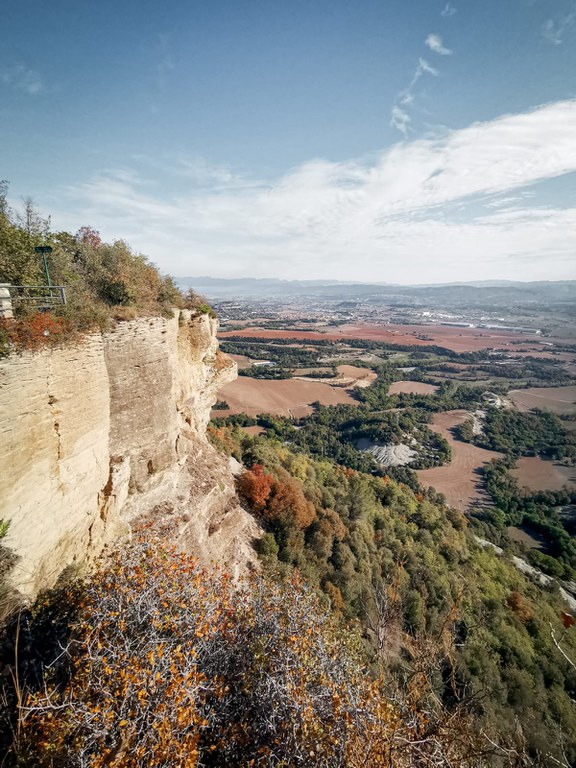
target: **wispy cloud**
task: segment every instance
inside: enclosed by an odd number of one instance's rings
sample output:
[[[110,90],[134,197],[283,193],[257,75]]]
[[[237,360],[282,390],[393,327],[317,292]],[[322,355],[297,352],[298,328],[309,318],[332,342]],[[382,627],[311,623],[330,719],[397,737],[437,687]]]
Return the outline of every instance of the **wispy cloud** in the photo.
[[[457,10],[449,1],[444,7],[441,13],[441,16],[447,18],[452,17],[455,13],[456,15]]]
[[[542,27],[542,33],[545,39],[553,45],[560,45],[563,41],[566,34],[576,23],[576,4],[573,9],[568,13],[559,16],[555,18],[550,18],[545,21]]]
[[[424,74],[429,74],[435,77],[437,77],[439,73],[437,69],[431,66],[424,58],[420,57],[412,79],[409,87],[409,91],[413,87]]]
[[[439,71],[434,67],[430,65],[426,59],[420,57],[409,84],[404,90],[400,92],[392,108],[391,113],[390,126],[398,130],[406,137],[411,130],[412,119],[407,109],[415,104],[416,98],[414,91],[415,86],[422,77],[427,74],[436,77],[439,75]],[[453,51],[443,45],[443,40],[438,34],[430,33],[425,40],[425,44],[433,53],[444,56],[451,55]]]
[[[432,33],[426,37],[425,43],[428,47],[432,51],[437,54],[442,55],[451,55],[452,51],[443,45],[442,39],[439,35]]]
[[[491,277],[566,278],[573,272],[573,256],[576,245],[576,208],[538,207],[538,197],[528,198],[535,184],[576,170],[576,100],[551,104],[523,114],[509,115],[437,137],[399,143],[376,157],[339,163],[313,159],[263,186],[228,171],[232,186],[223,190],[221,180],[226,170],[203,165],[202,175],[213,180],[212,188],[192,178],[188,192],[175,196],[169,179],[163,195],[140,174],[106,174],[58,194],[78,209],[74,217],[55,214],[57,223],[73,229],[90,222],[108,237],[125,237],[166,269],[177,274],[256,275],[292,278],[325,276],[327,263],[333,278],[417,282]]]
[[[0,71],[0,83],[13,89],[27,94],[33,96],[43,93],[45,88],[41,78],[37,72],[22,65],[16,65]]]
[[[405,137],[408,134],[411,123],[411,118],[407,112],[398,105],[394,105],[392,109],[390,125],[400,131]],[[413,97],[411,94],[407,94],[401,101],[402,104],[408,104],[412,103]]]
[[[428,74],[434,76],[438,76],[438,70],[433,67],[424,59],[420,57],[408,87],[401,92],[398,96],[396,104],[392,107],[391,114],[390,126],[397,129],[406,137],[411,129],[412,120],[406,108],[414,105],[415,101],[415,96],[413,89],[423,75]]]

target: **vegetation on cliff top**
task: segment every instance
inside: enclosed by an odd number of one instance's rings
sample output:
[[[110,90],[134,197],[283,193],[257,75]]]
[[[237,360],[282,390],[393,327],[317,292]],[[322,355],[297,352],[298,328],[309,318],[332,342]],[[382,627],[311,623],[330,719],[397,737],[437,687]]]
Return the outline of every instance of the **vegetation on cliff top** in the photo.
[[[114,320],[130,319],[140,315],[160,315],[169,316],[173,307],[190,308],[200,312],[213,313],[206,300],[190,291],[184,295],[171,277],[163,275],[145,256],[134,252],[122,239],[108,244],[102,241],[98,232],[90,227],[83,227],[76,233],[50,231],[50,222],[39,215],[30,201],[26,201],[23,214],[11,210],[6,199],[7,186],[3,181],[0,185],[0,281],[19,286],[47,286],[47,281],[41,256],[33,250],[38,246],[49,246],[52,250],[46,257],[52,285],[66,286],[66,305],[55,304],[39,311],[37,302],[17,300],[14,304],[15,319],[0,319],[0,354],[9,350],[10,346],[34,349],[46,343],[54,344],[78,332],[107,327]]]

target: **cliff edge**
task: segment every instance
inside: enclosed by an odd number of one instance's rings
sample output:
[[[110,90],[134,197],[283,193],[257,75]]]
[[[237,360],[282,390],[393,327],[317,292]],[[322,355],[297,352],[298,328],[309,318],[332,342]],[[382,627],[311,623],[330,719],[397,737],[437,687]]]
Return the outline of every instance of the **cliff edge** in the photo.
[[[78,344],[34,353],[26,352],[0,361],[0,433],[2,444],[2,471],[0,477],[0,518],[11,522],[5,543],[19,558],[10,580],[23,595],[31,596],[54,583],[66,566],[95,559],[107,544],[129,533],[133,522],[144,517],[170,527],[180,546],[205,560],[227,561],[238,572],[257,559],[250,543],[260,532],[255,522],[238,504],[227,460],[215,451],[206,439],[205,431],[218,388],[237,377],[236,364],[218,350],[217,321],[206,315],[176,309],[172,318],[143,318],[119,323],[113,331],[86,335]]]

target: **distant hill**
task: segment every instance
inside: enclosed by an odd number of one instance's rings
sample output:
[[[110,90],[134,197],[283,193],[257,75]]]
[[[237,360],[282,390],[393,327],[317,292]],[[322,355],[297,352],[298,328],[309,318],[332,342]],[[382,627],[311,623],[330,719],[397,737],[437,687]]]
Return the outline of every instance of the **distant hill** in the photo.
[[[333,280],[283,280],[271,278],[217,278],[201,276],[176,278],[178,283],[183,288],[189,287],[213,300],[237,298],[242,299],[271,297],[296,298],[308,297],[330,301],[338,300],[373,301],[400,306],[420,306],[432,304],[439,307],[446,306],[506,306],[512,305],[542,306],[575,304],[576,280],[566,281],[545,281],[531,282],[492,280],[411,286],[382,283],[348,282]]]

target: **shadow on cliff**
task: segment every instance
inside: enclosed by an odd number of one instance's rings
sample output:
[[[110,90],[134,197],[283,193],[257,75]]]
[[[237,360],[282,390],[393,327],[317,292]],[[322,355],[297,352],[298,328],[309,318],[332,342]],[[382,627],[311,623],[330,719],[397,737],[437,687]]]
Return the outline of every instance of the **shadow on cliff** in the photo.
[[[46,669],[51,668],[59,684],[65,686],[71,675],[71,658],[67,650],[73,625],[77,617],[83,593],[82,583],[76,579],[74,574],[67,570],[62,575],[57,585],[52,589],[40,594],[32,606],[22,606],[12,611],[0,633],[0,764],[4,768],[12,768],[23,765],[18,759],[18,746],[22,725],[22,712],[30,695],[42,688]],[[11,595],[11,602],[13,609],[15,596]]]

